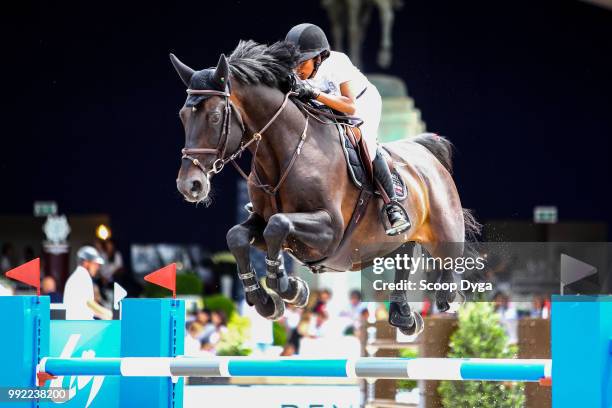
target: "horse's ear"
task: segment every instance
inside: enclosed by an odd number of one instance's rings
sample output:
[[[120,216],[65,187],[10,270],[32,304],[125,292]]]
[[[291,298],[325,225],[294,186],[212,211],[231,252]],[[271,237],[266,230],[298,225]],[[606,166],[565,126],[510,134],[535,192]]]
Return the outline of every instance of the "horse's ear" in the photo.
[[[190,83],[191,78],[194,72],[194,70],[189,67],[181,62],[174,54],[170,53],[169,55],[171,62],[184,84],[188,87]]]
[[[226,86],[229,86],[229,64],[224,54],[221,54],[220,58],[214,73],[213,77],[216,83],[220,85],[222,88],[226,88]]]

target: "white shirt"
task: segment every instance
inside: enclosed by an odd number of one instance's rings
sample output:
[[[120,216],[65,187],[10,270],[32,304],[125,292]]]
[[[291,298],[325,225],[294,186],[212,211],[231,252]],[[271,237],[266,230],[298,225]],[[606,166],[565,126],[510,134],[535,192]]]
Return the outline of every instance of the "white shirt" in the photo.
[[[200,341],[192,337],[191,334],[187,334],[185,338],[184,347],[184,355],[191,356],[197,356],[200,354],[201,350],[201,345]]]
[[[83,266],[78,266],[68,279],[65,284],[63,300],[66,311],[66,320],[93,320],[94,316],[93,310],[87,306],[87,301],[94,301],[94,290],[92,278],[88,271]]]
[[[331,51],[330,55],[320,66],[314,78],[307,80],[311,85],[324,92],[336,95],[341,95],[340,84],[351,81],[353,88],[358,94],[369,85],[369,82],[363,73],[358,68],[353,65],[348,56],[341,52]]]
[[[13,295],[13,292],[11,288],[9,287],[5,287],[0,281],[0,296],[9,296]]]

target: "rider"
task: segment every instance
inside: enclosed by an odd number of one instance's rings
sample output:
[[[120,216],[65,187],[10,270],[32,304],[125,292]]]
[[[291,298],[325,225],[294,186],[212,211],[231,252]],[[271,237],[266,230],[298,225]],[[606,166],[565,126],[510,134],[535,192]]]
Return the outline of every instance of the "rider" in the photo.
[[[385,208],[391,227],[386,231],[388,235],[395,235],[410,228],[410,222],[398,201],[389,167],[377,144],[377,136],[382,107],[381,97],[378,91],[344,53],[331,51],[325,32],[315,24],[303,23],[292,28],[286,36],[285,40],[298,46],[301,53],[295,72],[302,81],[296,81],[294,91],[298,93],[298,98],[305,101],[314,100],[335,110],[351,116],[356,116],[363,120],[361,130],[369,155],[373,160],[374,175],[384,189],[391,202]]]

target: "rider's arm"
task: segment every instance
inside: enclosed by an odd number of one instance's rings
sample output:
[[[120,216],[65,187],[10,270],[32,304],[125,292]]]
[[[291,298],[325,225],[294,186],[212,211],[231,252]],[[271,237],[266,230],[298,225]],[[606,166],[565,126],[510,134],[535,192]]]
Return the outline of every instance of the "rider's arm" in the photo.
[[[103,320],[111,320],[113,316],[111,311],[98,303],[94,300],[88,300],[87,302],[87,306],[93,311],[95,316]]]
[[[340,84],[341,95],[336,95],[320,92],[316,100],[330,107],[331,108],[349,115],[353,115],[356,111],[355,98],[355,94],[351,84],[352,81],[348,81]]]

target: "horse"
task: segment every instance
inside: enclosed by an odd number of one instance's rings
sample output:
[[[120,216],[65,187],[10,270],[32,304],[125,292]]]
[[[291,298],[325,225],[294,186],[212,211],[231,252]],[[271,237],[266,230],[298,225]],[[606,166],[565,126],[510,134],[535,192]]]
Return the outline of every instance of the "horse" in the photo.
[[[182,150],[181,164],[176,182],[179,191],[188,202],[209,204],[212,178],[231,162],[247,180],[252,210],[245,221],[231,228],[226,235],[227,244],[236,261],[247,303],[266,319],[278,319],[284,314],[285,302],[303,308],[308,300],[309,288],[303,279],[285,273],[281,251],[285,251],[314,270],[355,271],[407,243],[418,243],[433,256],[449,256],[445,243],[463,243],[467,232],[475,231],[477,224],[470,213],[462,208],[458,192],[451,175],[451,142],[431,133],[383,145],[409,192],[402,202],[413,224],[404,234],[388,237],[378,215],[383,202],[363,206],[363,190],[357,187],[349,177],[339,129],[309,114],[293,99],[288,83],[299,52],[285,41],[267,45],[242,40],[228,58],[222,54],[216,67],[195,71],[170,53],[171,62],[187,89],[187,99],[179,114],[185,133],[185,146]],[[408,335],[416,335],[423,330],[423,321],[419,313],[411,309],[405,292],[393,292],[390,296],[389,323]],[[250,261],[249,253],[251,245],[266,253],[266,286],[262,286]],[[436,304],[441,311],[448,310],[457,293],[437,291]],[[250,174],[246,175],[234,161],[247,149],[252,155]],[[438,282],[453,282],[452,271],[441,270]],[[396,270],[396,280],[405,277]]]

